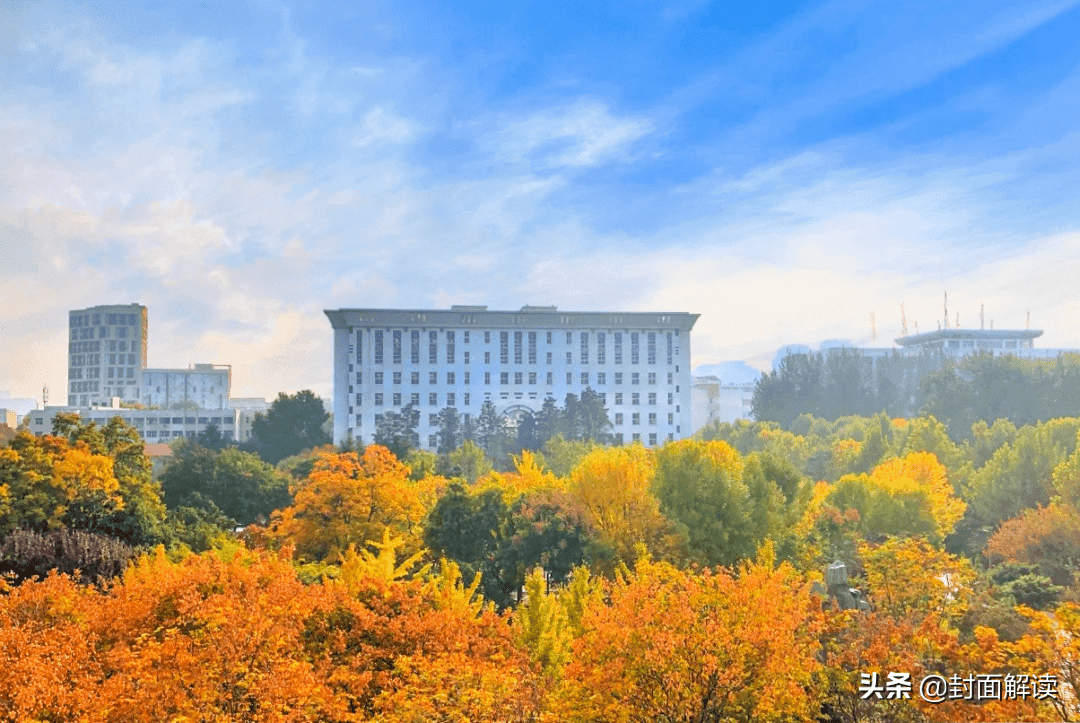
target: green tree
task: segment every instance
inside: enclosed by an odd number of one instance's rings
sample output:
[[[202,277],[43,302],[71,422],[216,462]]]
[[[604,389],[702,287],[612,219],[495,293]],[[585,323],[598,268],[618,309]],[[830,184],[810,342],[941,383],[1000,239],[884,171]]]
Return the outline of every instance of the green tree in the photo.
[[[511,441],[506,419],[497,413],[493,403],[489,400],[482,405],[476,424],[476,441],[495,466],[501,469],[506,466],[508,453]]]
[[[490,461],[480,447],[471,440],[466,439],[459,447],[447,456],[445,468],[442,473],[447,477],[459,478],[472,485],[493,469]]]
[[[446,407],[439,412],[436,418],[436,424],[439,430],[437,434],[437,452],[441,455],[448,455],[458,447],[462,441],[461,418],[456,409],[452,407]]]
[[[411,403],[402,408],[400,412],[389,411],[383,414],[383,420],[377,425],[374,437],[374,443],[386,447],[400,460],[404,460],[408,455],[410,450],[420,447],[418,430],[420,418],[420,412]]]
[[[270,464],[274,464],[287,457],[308,449],[331,443],[331,439],[322,426],[330,418],[321,400],[309,390],[303,390],[294,395],[280,394],[265,414],[257,413],[252,423],[252,438],[249,451],[253,451]]]
[[[577,420],[577,427],[580,439],[593,441],[600,444],[607,444],[611,442],[613,426],[600,394],[594,391],[591,387],[586,387],[578,401]]]
[[[262,460],[256,455],[233,448],[217,451],[184,441],[174,444],[172,458],[160,477],[165,504],[172,510],[188,507],[205,510],[212,514],[217,509],[236,524],[246,525],[261,521],[264,525],[274,510],[281,509],[290,504],[287,476]]]

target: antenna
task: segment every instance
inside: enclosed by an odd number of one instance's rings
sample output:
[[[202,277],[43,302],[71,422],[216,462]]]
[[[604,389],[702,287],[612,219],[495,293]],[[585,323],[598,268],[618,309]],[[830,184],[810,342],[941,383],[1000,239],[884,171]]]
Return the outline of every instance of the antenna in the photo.
[[[947,301],[947,292],[944,292],[944,305],[943,303],[944,311],[944,328],[947,329],[949,328],[948,320],[949,318],[948,314]]]
[[[984,304],[980,304],[980,330],[985,329],[984,314]]]
[[[915,335],[918,335],[918,331],[917,320],[913,320],[912,323],[914,326],[914,331]]]
[[[1030,330],[1030,311],[1027,312],[1026,328]]]
[[[872,345],[876,343],[876,326],[874,313],[872,310],[870,313],[870,317],[872,336]]]
[[[900,305],[901,309],[901,336],[906,338],[908,331],[907,326],[907,322],[905,310],[903,301]]]
[[[42,389],[43,407],[47,406],[48,400],[48,389],[47,384],[44,384]]]
[[[955,318],[955,324],[954,328],[958,329],[960,328],[959,319],[959,314],[957,311]]]

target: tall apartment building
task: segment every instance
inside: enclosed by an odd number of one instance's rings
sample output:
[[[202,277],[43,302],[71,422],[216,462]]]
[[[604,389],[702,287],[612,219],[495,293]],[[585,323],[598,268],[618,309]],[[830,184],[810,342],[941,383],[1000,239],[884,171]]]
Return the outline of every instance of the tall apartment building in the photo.
[[[411,404],[421,412],[419,433],[422,446],[434,448],[435,415],[446,406],[476,417],[485,401],[491,401],[499,413],[512,419],[527,411],[537,412],[548,395],[561,405],[568,393],[579,395],[588,387],[602,395],[618,440],[653,445],[691,435],[690,332],[699,315],[686,313],[560,312],[553,306],[525,306],[519,311],[489,311],[486,306],[454,306],[447,310],[343,309],[325,311],[334,330],[334,441],[339,444],[350,438],[369,443],[383,414]]]
[[[109,403],[110,398],[117,397],[124,401],[137,402],[141,399],[141,375],[147,364],[147,307],[134,303],[127,305],[113,305],[99,306],[69,312],[69,334],[68,405],[85,407]]]

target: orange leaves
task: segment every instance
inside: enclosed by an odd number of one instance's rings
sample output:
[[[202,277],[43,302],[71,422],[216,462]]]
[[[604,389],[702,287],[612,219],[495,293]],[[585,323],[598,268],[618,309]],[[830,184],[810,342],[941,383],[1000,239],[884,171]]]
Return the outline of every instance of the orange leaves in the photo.
[[[408,469],[383,447],[372,445],[367,448],[361,458],[355,453],[327,454],[320,456],[309,476],[297,484],[294,494],[294,504],[282,511],[275,525],[275,536],[289,544],[295,545],[297,556],[304,560],[337,561],[350,544],[362,548],[367,542],[381,540],[384,528],[412,538],[425,513],[417,487],[408,477]]]
[[[774,569],[761,565],[747,565],[737,578],[724,571],[691,574],[664,563],[640,562],[634,572],[609,585],[605,593],[610,602],[593,601],[583,615],[584,634],[576,640],[553,711],[559,720],[581,721],[592,720],[615,721],[777,720],[812,717],[816,703],[807,689],[813,685],[821,612],[789,566]]]

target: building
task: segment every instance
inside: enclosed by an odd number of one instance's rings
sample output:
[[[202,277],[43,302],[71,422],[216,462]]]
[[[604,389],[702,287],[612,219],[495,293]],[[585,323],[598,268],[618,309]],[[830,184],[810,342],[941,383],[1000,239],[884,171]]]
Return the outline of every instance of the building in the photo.
[[[138,402],[141,398],[141,374],[147,363],[147,307],[134,303],[127,305],[98,306],[69,312],[69,332],[68,405],[85,407],[105,403],[112,397],[118,397],[127,402]]]
[[[979,352],[987,352],[997,355],[1011,355],[1023,358],[1055,358],[1064,353],[1078,353],[1078,349],[1038,349],[1033,346],[1033,340],[1043,334],[1043,330],[1008,330],[947,328],[921,334],[902,336],[894,341],[907,353],[917,353],[930,350],[940,351],[949,356],[960,357]]]
[[[0,408],[0,425],[4,425],[13,430],[17,428],[19,420],[17,413],[13,409]]]
[[[454,306],[449,310],[343,309],[325,311],[334,330],[334,440],[338,445],[350,438],[369,443],[383,414],[410,404],[421,412],[419,432],[422,446],[435,447],[435,414],[449,406],[475,418],[486,401],[492,402],[499,413],[511,419],[526,412],[537,412],[548,395],[561,404],[568,393],[579,395],[589,387],[600,394],[608,410],[617,440],[655,445],[691,434],[690,332],[699,315],[686,313],[560,312],[553,306],[525,306],[519,311],[489,311],[486,306]]]
[[[180,405],[194,405],[203,409],[224,409],[230,406],[231,376],[231,365],[195,364],[187,369],[145,369],[142,373],[143,405],[168,408]]]
[[[717,422],[732,423],[741,419],[752,420],[752,400],[756,383],[725,384],[716,376],[705,376],[693,378],[691,401],[692,415],[692,430],[696,432],[708,425]]]
[[[181,437],[192,438],[212,425],[216,425],[224,438],[242,443],[248,441],[248,437],[241,433],[241,409],[196,409],[166,410],[121,408],[120,398],[113,398],[108,405],[102,405],[89,408],[69,406],[47,406],[41,410],[33,410],[27,415],[29,431],[36,435],[51,434],[53,420],[58,413],[75,413],[85,420],[104,425],[118,415],[126,423],[134,427],[148,444],[166,443]]]

